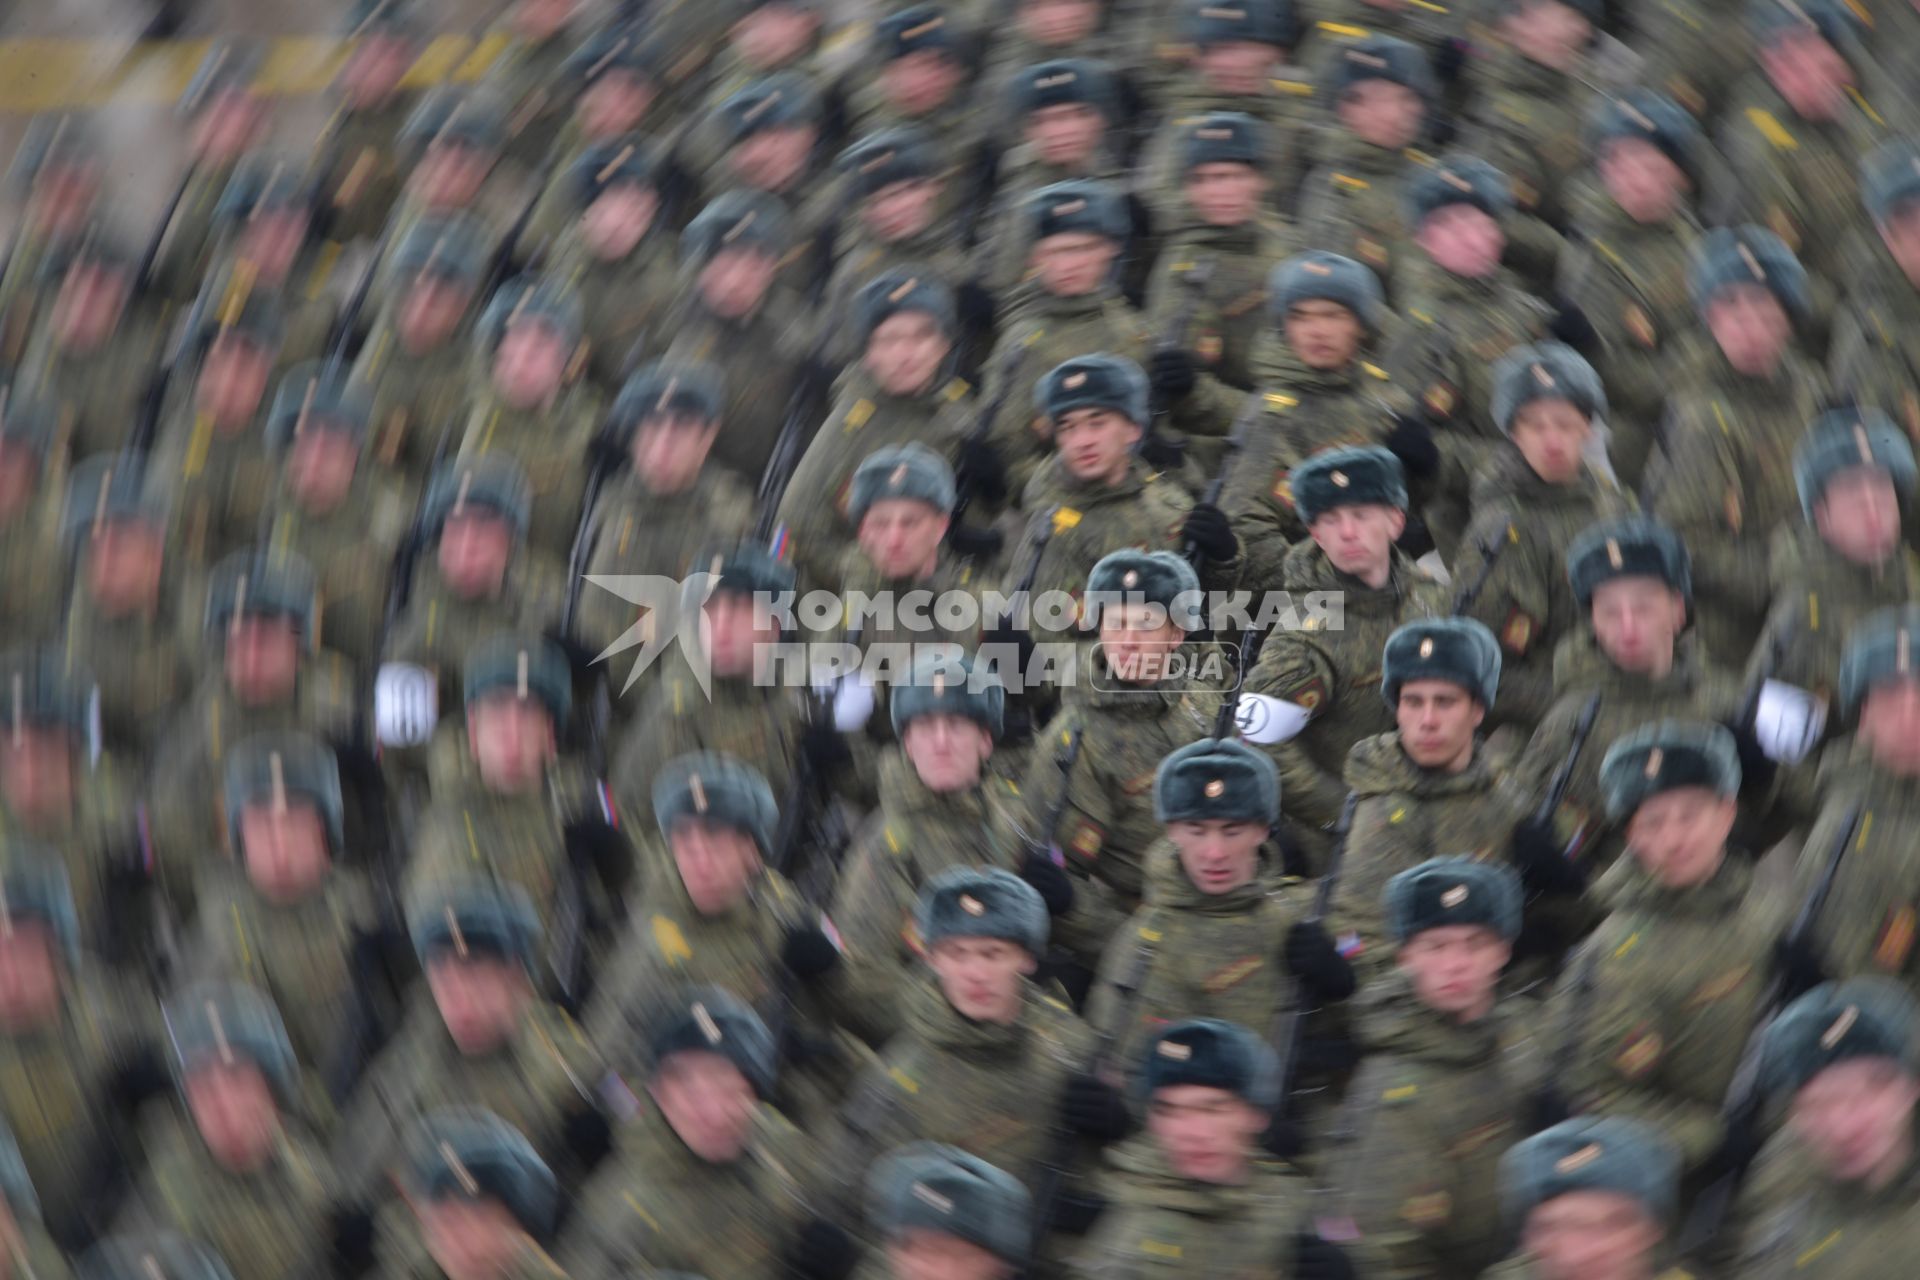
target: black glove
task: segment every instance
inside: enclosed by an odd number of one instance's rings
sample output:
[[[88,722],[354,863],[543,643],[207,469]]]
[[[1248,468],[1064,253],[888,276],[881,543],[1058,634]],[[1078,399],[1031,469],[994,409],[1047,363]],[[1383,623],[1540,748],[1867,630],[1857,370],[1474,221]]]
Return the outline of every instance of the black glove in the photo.
[[[814,1217],[806,1223],[792,1242],[785,1256],[786,1270],[797,1280],[843,1280],[852,1273],[859,1260],[859,1252],[853,1240],[846,1231],[823,1218]]]
[[[1149,385],[1157,403],[1166,404],[1176,403],[1192,393],[1198,381],[1198,363],[1192,352],[1176,348],[1154,352],[1149,361]]]
[[[373,1267],[376,1260],[372,1215],[362,1209],[336,1205],[328,1214],[328,1227],[337,1276],[355,1277],[362,1275]]]
[[[1313,990],[1321,1000],[1337,1002],[1352,996],[1357,982],[1351,966],[1338,952],[1331,937],[1318,922],[1304,920],[1294,924],[1287,933],[1284,944],[1284,958],[1287,969],[1297,980]]]
[[[1422,414],[1414,413],[1395,416],[1393,428],[1385,439],[1385,446],[1398,459],[1409,476],[1429,476],[1437,470],[1440,459],[1439,450],[1430,425]]]
[[[1278,1159],[1290,1162],[1298,1160],[1307,1150],[1309,1145],[1305,1129],[1298,1123],[1282,1114],[1276,1112],[1259,1140],[1261,1148]]]
[[[612,1130],[606,1115],[597,1107],[580,1102],[568,1111],[563,1121],[562,1132],[563,1145],[570,1158],[572,1167],[589,1172],[612,1150]]]
[[[1436,549],[1436,544],[1429,528],[1425,521],[1417,516],[1409,515],[1401,536],[1396,541],[1396,545],[1411,558],[1417,559]]]
[[[1024,858],[1017,873],[1020,878],[1038,892],[1045,905],[1050,917],[1059,917],[1070,913],[1074,902],[1075,890],[1069,875],[1044,854],[1033,851]]]
[[[1458,77],[1465,61],[1466,51],[1466,41],[1462,37],[1444,41],[1434,52],[1431,65],[1435,76],[1442,85],[1453,83]]]
[[[1055,1197],[1048,1224],[1052,1231],[1071,1236],[1084,1236],[1108,1206],[1104,1198],[1083,1192],[1079,1193],[1062,1189]]]
[[[1751,796],[1763,796],[1772,786],[1778,771],[1778,763],[1767,756],[1759,741],[1753,725],[1728,724],[1728,728],[1732,732],[1741,768],[1741,791]]]
[[[1032,710],[1016,700],[1005,706],[1002,729],[996,749],[1003,751],[1030,741],[1036,727]]]
[[[1705,1186],[1724,1177],[1734,1175],[1751,1166],[1764,1144],[1765,1136],[1758,1124],[1744,1124],[1736,1123],[1728,1128],[1719,1145],[1707,1158],[1698,1175],[1698,1185]]]
[[[977,282],[967,282],[956,288],[954,295],[959,331],[964,334],[984,334],[990,332],[996,318],[997,304],[992,294]]]
[[[1538,1133],[1568,1120],[1573,1114],[1564,1096],[1555,1088],[1544,1088],[1533,1098],[1528,1107],[1529,1133]]]
[[[958,557],[990,561],[998,557],[1004,547],[1004,536],[997,530],[990,527],[972,527],[956,525],[949,527],[946,540],[949,546]]]
[[[1007,473],[1005,463],[998,450],[990,442],[969,437],[959,447],[955,465],[956,484],[967,492],[994,503],[1002,501],[1007,495]]]
[[[1773,971],[1783,985],[1782,1002],[1791,1001],[1827,980],[1824,964],[1817,947],[1808,939],[1795,940],[1784,937],[1776,941],[1773,952]]]
[[[1303,1233],[1296,1238],[1291,1276],[1293,1280],[1357,1280],[1358,1273],[1351,1259],[1343,1249],[1312,1234]]]
[[[1218,507],[1209,503],[1198,503],[1190,510],[1182,526],[1182,539],[1192,543],[1205,558],[1216,563],[1230,561],[1238,554],[1239,544],[1226,514]]]
[[[1570,300],[1558,299],[1558,310],[1548,327],[1553,337],[1578,351],[1588,351],[1597,344],[1598,336],[1594,327],[1582,308]]]
[[[1514,828],[1510,845],[1511,859],[1529,894],[1576,896],[1584,891],[1586,880],[1584,873],[1575,863],[1563,856],[1562,844],[1550,821],[1544,823],[1529,817]]]
[[[790,928],[786,934],[782,949],[782,961],[789,971],[804,981],[811,981],[834,971],[841,963],[841,953],[828,936],[816,926],[801,925]]]
[[[1072,1131],[1103,1143],[1118,1141],[1126,1136],[1131,1127],[1131,1117],[1124,1100],[1118,1090],[1090,1074],[1078,1074],[1068,1079],[1061,1105],[1061,1116]]]
[[[1143,438],[1138,449],[1139,457],[1157,472],[1170,472],[1180,468],[1187,452],[1185,443],[1157,434],[1150,434]]]
[[[816,722],[810,721],[802,731],[800,747],[817,770],[848,764],[852,758],[851,748],[845,737],[828,718]]]

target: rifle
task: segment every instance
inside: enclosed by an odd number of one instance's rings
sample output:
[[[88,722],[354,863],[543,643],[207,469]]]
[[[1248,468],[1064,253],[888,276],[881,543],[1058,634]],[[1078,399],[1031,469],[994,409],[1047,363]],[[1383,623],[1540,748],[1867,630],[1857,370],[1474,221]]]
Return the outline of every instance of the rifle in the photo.
[[[1233,687],[1228,691],[1214,724],[1212,735],[1215,739],[1223,739],[1236,730],[1240,697],[1248,675],[1256,661],[1269,631],[1264,627],[1248,628],[1237,648],[1238,653],[1236,679]]]
[[[1259,420],[1264,404],[1259,392],[1249,394],[1229,433],[1226,449],[1217,472],[1209,481],[1200,499],[1200,504],[1218,507],[1228,481],[1233,464],[1244,451],[1254,425]],[[1201,560],[1198,547],[1189,539],[1182,547],[1181,555],[1198,568]]]
[[[1731,1082],[1721,1110],[1724,1134],[1754,1134],[1764,1105],[1760,1076],[1764,1030],[1786,1000],[1785,973],[1775,970],[1760,1005],[1761,1015]],[[1852,805],[1818,877],[1782,939],[1788,947],[1803,946],[1812,934],[1849,848],[1863,839],[1871,817],[1863,802]],[[1750,1154],[1701,1191],[1680,1237],[1680,1252],[1686,1256],[1703,1246],[1717,1233],[1753,1159]],[[1748,1141],[1740,1145],[1750,1152],[1755,1145]]]
[[[135,294],[141,293],[151,286],[154,271],[190,186],[198,171],[198,163],[190,163],[182,175],[167,205],[162,218],[143,251],[133,278]]]
[[[1167,328],[1157,335],[1153,353],[1158,354],[1180,349],[1185,345],[1185,338],[1202,301],[1216,265],[1214,258],[1202,258],[1195,261],[1180,277],[1183,294],[1181,304],[1170,320]],[[1142,441],[1143,445],[1154,436],[1161,421],[1171,409],[1155,395]]]
[[[1450,612],[1452,616],[1462,616],[1469,611],[1488,582],[1499,558],[1510,543],[1515,540],[1511,535],[1513,531],[1510,524],[1505,529],[1493,531],[1479,547],[1484,562],[1473,582],[1457,594]]]
[[[1563,801],[1579,759],[1592,732],[1603,695],[1596,690],[1586,701],[1576,721],[1573,736],[1566,754],[1551,776],[1542,802],[1535,812],[1534,821],[1543,826],[1550,823]]]
[[[1069,804],[1071,776],[1081,752],[1084,740],[1084,732],[1063,733],[1063,749],[1054,762],[1061,776],[1061,793],[1050,806],[1039,829],[1027,837],[1029,855],[1051,859],[1055,834]]]
[[[771,544],[777,523],[777,513],[789,482],[804,456],[811,428],[821,414],[815,403],[830,382],[826,353],[829,330],[817,338],[789,401],[789,408],[756,490],[756,520],[751,536],[752,541]]]
[[[425,504],[432,477],[440,468],[450,444],[453,427],[450,423],[443,427],[436,443],[427,474],[429,478],[427,487],[423,487],[414,517],[396,549],[390,570],[388,594],[383,617],[383,636],[389,636],[410,598],[412,582],[419,553],[427,539],[424,523]]]
[[[989,140],[982,140],[977,150],[973,173],[973,184],[965,207],[966,213],[962,221],[962,250],[969,254],[978,246],[997,184],[1000,153]]]
[[[1290,1095],[1304,1033],[1306,1009],[1303,993],[1296,982],[1293,998],[1288,1008],[1281,1013],[1270,1036],[1277,1058],[1281,1106]],[[1336,888],[1359,798],[1357,793],[1349,792],[1335,826],[1335,844],[1329,864],[1317,886],[1307,923],[1320,924],[1325,920]]]
[[[995,369],[996,389],[990,401],[981,408],[973,428],[965,439],[963,451],[985,445],[989,439],[993,425],[1003,410],[1031,345],[1030,342],[1009,343]],[[949,530],[958,529],[975,496],[973,485],[968,477],[962,479],[949,520]]]

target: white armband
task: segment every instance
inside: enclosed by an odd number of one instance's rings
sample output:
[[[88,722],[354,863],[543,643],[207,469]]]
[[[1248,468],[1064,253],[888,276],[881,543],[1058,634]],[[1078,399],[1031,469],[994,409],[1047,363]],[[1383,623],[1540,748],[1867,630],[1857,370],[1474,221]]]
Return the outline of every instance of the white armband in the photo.
[[[1310,721],[1312,713],[1306,708],[1290,702],[1261,694],[1243,694],[1238,702],[1236,720],[1240,737],[1246,741],[1263,745],[1270,745],[1290,740],[1303,730]]]
[[[1806,690],[1782,681],[1768,679],[1763,683],[1755,715],[1754,732],[1762,750],[1770,760],[1785,764],[1799,764],[1821,740],[1826,723],[1827,707],[1824,700]]]
[[[380,745],[387,747],[411,747],[424,745],[430,741],[437,722],[438,683],[434,674],[423,667],[401,663],[388,663],[381,666],[375,679],[374,704],[376,736]]]

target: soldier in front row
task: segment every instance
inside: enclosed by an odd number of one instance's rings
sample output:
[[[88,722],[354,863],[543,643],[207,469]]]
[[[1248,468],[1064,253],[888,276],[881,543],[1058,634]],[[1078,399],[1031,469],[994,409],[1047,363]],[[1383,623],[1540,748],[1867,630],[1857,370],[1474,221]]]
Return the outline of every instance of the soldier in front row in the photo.
[[[406,1212],[390,1215],[378,1277],[382,1280],[551,1280],[562,1273],[547,1252],[562,1212],[561,1190],[555,1175],[521,1131],[485,1108],[447,1108],[430,1112],[403,1133],[399,1157],[388,1171]]]
[[[861,1280],[1011,1280],[1030,1256],[1032,1201],[1026,1189],[1008,1173],[958,1148],[929,1142],[902,1147],[875,1165],[866,1180],[867,1218],[881,1238],[881,1254],[856,1274]]]
[[[1663,1267],[1663,1241],[1680,1205],[1678,1158],[1656,1129],[1634,1120],[1617,1117],[1582,1117],[1559,1124],[1516,1145],[1501,1161],[1498,1183],[1503,1220],[1520,1235],[1516,1256],[1485,1273],[1490,1280],[1694,1280],[1691,1270]]]

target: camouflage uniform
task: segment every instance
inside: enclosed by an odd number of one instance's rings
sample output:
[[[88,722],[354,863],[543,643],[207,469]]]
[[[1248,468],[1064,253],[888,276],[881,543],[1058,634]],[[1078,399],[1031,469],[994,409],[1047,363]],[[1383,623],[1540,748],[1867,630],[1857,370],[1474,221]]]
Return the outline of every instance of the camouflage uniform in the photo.
[[[340,242],[378,237],[400,199],[404,182],[399,156],[399,137],[415,106],[412,95],[401,92],[377,107],[361,108],[339,107],[323,130],[315,152],[322,156],[320,193],[331,208],[331,233]]]
[[[1067,1272],[1076,1280],[1106,1280],[1110,1277],[1156,1278],[1199,1274],[1226,1276],[1264,1274],[1286,1255],[1306,1211],[1306,1192],[1297,1178],[1273,1163],[1256,1163],[1244,1184],[1212,1184],[1185,1179],[1175,1172],[1151,1136],[1141,1135],[1108,1152],[1100,1185],[1109,1207],[1090,1232],[1085,1247]]]
[[[16,383],[46,404],[55,415],[57,437],[68,441],[68,458],[79,459],[129,446],[162,351],[164,335],[140,307],[130,301],[111,331],[96,347],[82,351],[66,346],[49,320],[40,321],[16,367]],[[63,245],[59,253],[49,255],[41,268],[52,298],[73,266],[110,267],[129,274],[135,269],[131,251],[86,235]]]
[[[1592,69],[1582,66],[1563,72],[1529,60],[1516,49],[1496,47],[1485,68],[1476,71],[1477,96],[1472,119],[1464,131],[1463,147],[1487,159],[1510,177],[1516,207],[1555,226],[1564,225],[1566,207],[1564,188],[1584,160],[1583,131],[1591,96],[1587,86],[1593,80]]]
[[[1877,229],[1852,235],[1841,249],[1841,262],[1833,283],[1839,295],[1828,367],[1835,385],[1859,403],[1882,407],[1912,435],[1920,434],[1920,364],[1904,338],[1920,320],[1920,291],[1894,259]],[[1877,225],[1911,216],[1912,203],[1920,191],[1920,178],[1912,164],[1917,152],[1911,143],[1895,141],[1879,148],[1862,162],[1861,195],[1868,214]],[[1902,4],[1908,19],[1920,19],[1920,12]]]
[[[55,422],[46,407],[20,395],[12,397],[0,419],[0,449],[10,457],[17,451],[31,455],[39,482],[12,510],[0,511],[0,649],[50,639],[65,583],[60,570],[60,486],[55,476],[61,463],[52,434]]]
[[[1912,778],[1896,774],[1874,761],[1864,742],[1843,737],[1807,766],[1815,770],[1813,793],[1819,797],[1797,866],[1796,891],[1809,889],[1826,863],[1856,805],[1862,809],[1861,826],[1836,874],[1831,893],[1814,926],[1812,941],[1831,974],[1840,978],[1873,973],[1889,975],[1911,983],[1920,968],[1913,943],[1915,912],[1920,909],[1920,885],[1899,853],[1908,825],[1920,819]]]
[[[1678,1154],[1658,1130],[1626,1117],[1577,1117],[1525,1139],[1502,1157],[1497,1185],[1505,1216],[1523,1231],[1534,1210],[1572,1193],[1606,1193],[1630,1215],[1635,1228],[1647,1227],[1646,1244],[1636,1249],[1624,1242],[1614,1255],[1624,1274],[1655,1277],[1659,1280],[1694,1280],[1695,1272],[1682,1267],[1665,1268],[1656,1244],[1675,1217],[1680,1198]],[[1523,1245],[1522,1252],[1484,1273],[1489,1280],[1545,1280],[1563,1270],[1542,1265]]]
[[[1417,250],[1410,244],[1414,229],[1407,224],[1405,190],[1409,177],[1432,161],[1428,155],[1415,149],[1387,150],[1343,132],[1330,135],[1318,148],[1320,164],[1305,180],[1296,219],[1301,247],[1329,251],[1358,260],[1377,274],[1388,291]]]
[[[1079,593],[1094,562],[1109,552],[1127,546],[1149,549],[1177,547],[1191,500],[1180,487],[1136,459],[1123,481],[1113,487],[1072,477],[1056,454],[1044,464],[1026,490],[1020,506],[1031,514],[1021,541],[1008,559],[1008,586],[1016,585],[1037,552],[1040,558],[1033,591]],[[1236,568],[1214,569],[1209,569],[1230,583]]]
[[[1446,609],[1446,590],[1395,549],[1389,582],[1377,591],[1338,571],[1310,540],[1289,551],[1277,586],[1299,601],[1309,592],[1342,592],[1342,628],[1336,631],[1310,625],[1274,633],[1246,681],[1246,691],[1290,702],[1309,711],[1311,718],[1297,736],[1269,748],[1280,771],[1283,821],[1287,842],[1314,868],[1324,868],[1331,851],[1328,833],[1338,817],[1348,788],[1342,775],[1351,749],[1362,739],[1391,730],[1394,713],[1379,700],[1380,654],[1388,635],[1406,621],[1439,615]]]
[[[429,1250],[423,1219],[429,1207],[488,1211],[474,1229],[509,1246],[495,1273],[503,1280],[562,1280],[564,1274],[539,1242],[552,1239],[561,1209],[560,1177],[518,1127],[485,1109],[451,1106],[428,1112],[402,1134],[405,1146],[390,1174],[397,1197],[384,1208],[376,1225],[381,1280],[446,1280],[446,1272]],[[504,1227],[513,1234],[503,1240],[498,1234]]]
[[[550,165],[573,105],[573,96],[583,80],[567,72],[582,33],[562,27],[558,32],[535,39],[514,39],[498,62],[488,69],[487,87],[498,94],[507,108],[504,155],[530,171]]]

